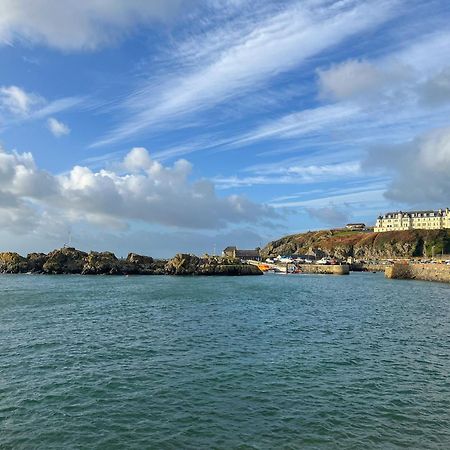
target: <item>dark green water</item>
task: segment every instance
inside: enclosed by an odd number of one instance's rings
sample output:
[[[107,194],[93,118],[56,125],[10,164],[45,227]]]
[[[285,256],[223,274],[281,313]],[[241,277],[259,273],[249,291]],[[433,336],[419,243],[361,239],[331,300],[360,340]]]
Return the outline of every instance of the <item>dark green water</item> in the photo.
[[[294,448],[385,449],[398,448],[449,449],[450,445],[450,285],[384,279],[380,274],[353,274],[347,277],[329,276],[282,276],[211,278],[149,277],[0,276],[0,449],[111,449]]]

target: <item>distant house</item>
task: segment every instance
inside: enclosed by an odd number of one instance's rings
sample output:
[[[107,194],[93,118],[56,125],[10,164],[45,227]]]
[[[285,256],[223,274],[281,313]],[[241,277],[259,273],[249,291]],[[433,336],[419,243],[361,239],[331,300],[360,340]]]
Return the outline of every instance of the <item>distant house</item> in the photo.
[[[346,225],[345,228],[351,230],[365,230],[366,226],[364,223],[350,223]]]
[[[261,259],[260,253],[259,249],[249,250],[238,250],[237,247],[233,246],[228,246],[223,250],[222,255],[222,256],[232,258],[238,258],[242,260],[255,260],[260,261]]]
[[[235,246],[227,246],[222,252],[222,256],[224,257],[235,258],[237,249]]]

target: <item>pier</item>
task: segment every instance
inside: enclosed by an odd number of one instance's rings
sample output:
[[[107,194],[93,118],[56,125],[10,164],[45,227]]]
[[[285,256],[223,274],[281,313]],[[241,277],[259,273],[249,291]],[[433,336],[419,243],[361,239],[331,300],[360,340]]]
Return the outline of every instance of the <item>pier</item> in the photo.
[[[336,265],[314,264],[303,264],[291,262],[289,263],[266,263],[268,262],[261,263],[260,261],[252,260],[246,261],[250,264],[260,266],[267,266],[268,270],[272,270],[277,272],[299,274],[317,274],[348,275],[350,271],[349,265]]]
[[[385,277],[391,279],[411,279],[427,281],[433,281],[450,283],[450,265],[444,264],[393,264],[395,265],[385,268]]]

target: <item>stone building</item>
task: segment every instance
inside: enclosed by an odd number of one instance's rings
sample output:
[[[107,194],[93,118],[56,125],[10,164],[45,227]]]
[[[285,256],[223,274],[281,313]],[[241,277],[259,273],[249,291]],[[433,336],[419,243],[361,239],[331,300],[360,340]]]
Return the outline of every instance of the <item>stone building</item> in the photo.
[[[232,258],[238,258],[242,260],[255,260],[260,261],[261,259],[260,253],[259,249],[251,250],[238,250],[237,247],[233,246],[229,246],[224,249],[222,253],[222,256]]]
[[[401,212],[403,211],[394,212],[390,212],[378,217],[374,230],[375,232],[398,231],[417,229],[424,229],[428,230],[435,229],[450,229],[450,211],[448,207],[445,210],[441,209],[437,210],[417,211]]]

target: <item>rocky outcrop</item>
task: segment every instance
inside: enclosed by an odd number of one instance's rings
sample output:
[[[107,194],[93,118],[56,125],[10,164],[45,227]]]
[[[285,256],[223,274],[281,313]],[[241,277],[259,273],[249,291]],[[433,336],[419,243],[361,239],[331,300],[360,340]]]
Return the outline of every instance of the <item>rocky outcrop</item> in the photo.
[[[28,267],[27,260],[21,256],[17,253],[11,252],[0,253],[0,273],[19,273],[28,272]]]
[[[431,256],[433,252],[437,254],[450,252],[450,230],[420,230],[396,231],[380,233],[370,232],[359,232],[343,230],[321,230],[323,231],[310,232],[287,236],[278,240],[270,242],[262,251],[263,256],[270,257],[295,254],[312,255],[319,257],[328,256],[342,260],[350,257],[366,260],[404,258],[419,256]]]
[[[44,273],[53,274],[81,274],[85,265],[88,254],[70,247],[54,250],[47,255],[47,259],[42,268]]]
[[[211,257],[207,256],[200,258],[194,255],[188,254],[177,254],[176,256],[168,261],[165,267],[165,273],[173,275],[261,275],[262,273],[257,266],[242,264],[239,260],[220,257]]]
[[[245,264],[241,264],[239,260],[208,256],[200,258],[194,255],[184,254],[179,254],[170,260],[156,260],[151,257],[130,253],[126,259],[118,259],[112,252],[94,252],[86,253],[73,248],[64,247],[53,251],[48,254],[40,253],[31,253],[25,258],[16,253],[0,253],[0,273],[20,273],[27,272],[48,274],[119,275],[137,274],[142,275],[161,275],[165,274],[178,275],[256,275],[262,273],[257,267]]]

